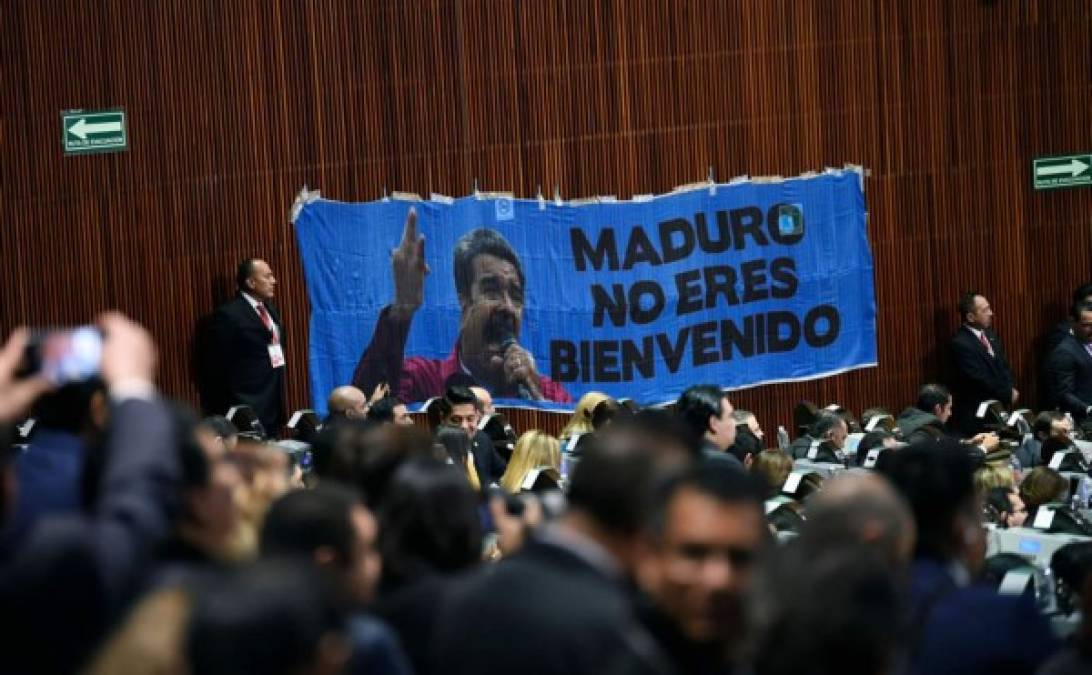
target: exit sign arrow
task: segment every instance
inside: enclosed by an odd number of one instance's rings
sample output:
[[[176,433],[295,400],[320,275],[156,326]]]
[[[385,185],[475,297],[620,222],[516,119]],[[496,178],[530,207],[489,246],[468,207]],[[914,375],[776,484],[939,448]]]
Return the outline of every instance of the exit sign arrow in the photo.
[[[1089,169],[1090,165],[1075,158],[1068,163],[1050,166],[1044,166],[1036,167],[1036,176],[1049,176],[1064,175],[1068,174],[1074,178]]]
[[[96,134],[122,132],[122,123],[119,121],[110,121],[95,123],[88,122],[86,118],[79,118],[75,124],[68,128],[68,132],[82,140],[85,140],[89,134]]]
[[[62,148],[67,155],[125,151],[128,145],[126,114],[123,109],[93,111],[77,110],[65,111],[61,112],[62,124]]]
[[[1037,158],[1033,160],[1033,187],[1037,190],[1078,187],[1092,185],[1092,153],[1077,154],[1060,156]]]

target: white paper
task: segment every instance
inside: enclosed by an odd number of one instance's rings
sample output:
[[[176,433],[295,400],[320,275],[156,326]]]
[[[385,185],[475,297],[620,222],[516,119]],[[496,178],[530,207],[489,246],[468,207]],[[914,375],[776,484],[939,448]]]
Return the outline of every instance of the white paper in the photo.
[[[871,418],[865,427],[866,432],[870,432],[874,431],[886,420],[892,419],[887,415],[876,415]]]
[[[976,418],[984,418],[985,414],[989,407],[994,401],[989,400],[987,401],[983,401],[978,407],[976,413]]]
[[[579,439],[582,435],[584,434],[581,433],[570,436],[568,443],[566,445],[566,452],[572,452],[575,448]]]
[[[844,453],[854,456],[857,454],[858,447],[865,434],[863,433],[854,433],[847,436],[843,450]]]
[[[1055,452],[1051,459],[1049,463],[1049,468],[1056,470],[1060,469],[1066,455],[1069,454],[1069,451],[1062,451],[1058,452]]]
[[[302,417],[305,411],[301,410],[295,411],[286,425],[290,428],[294,428],[298,423]]]
[[[532,469],[526,474],[522,483],[521,484],[521,490],[530,490],[537,480],[542,470],[542,467]]]
[[[793,471],[787,478],[781,491],[788,494],[794,494],[798,488],[805,474],[802,472]]]
[[[808,459],[813,461],[817,459],[819,448],[821,441],[817,440],[813,440],[809,448],[807,456]]]
[[[1033,523],[1033,528],[1046,530],[1051,527],[1055,514],[1055,510],[1051,508],[1041,506],[1036,513],[1036,516]]]
[[[1024,593],[1034,573],[1029,569],[1020,569],[1018,568],[1007,573],[1002,580],[997,592],[1001,595],[1020,595]]]
[[[883,449],[881,448],[874,448],[869,451],[863,464],[863,467],[869,469],[873,469]]]

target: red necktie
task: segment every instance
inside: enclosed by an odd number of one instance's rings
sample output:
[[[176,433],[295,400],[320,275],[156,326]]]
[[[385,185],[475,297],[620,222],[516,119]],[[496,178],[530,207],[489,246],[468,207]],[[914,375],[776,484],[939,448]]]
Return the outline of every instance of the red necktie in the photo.
[[[271,344],[279,344],[279,339],[274,324],[269,314],[263,304],[259,302],[256,304],[256,308],[261,319],[266,328],[271,334],[272,337]]]
[[[993,356],[993,352],[992,347],[986,337],[984,331],[979,334],[979,339],[982,344],[989,354],[991,356]]]

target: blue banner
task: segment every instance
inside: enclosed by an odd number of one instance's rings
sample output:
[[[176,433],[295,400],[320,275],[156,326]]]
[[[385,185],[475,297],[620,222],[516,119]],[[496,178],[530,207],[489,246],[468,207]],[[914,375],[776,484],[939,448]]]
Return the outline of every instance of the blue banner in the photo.
[[[585,392],[598,391],[652,405],[674,400],[689,384],[712,383],[728,388],[816,378],[876,364],[875,299],[861,174],[856,171],[831,171],[821,175],[765,183],[751,182],[712,185],[631,201],[559,202],[498,197],[345,203],[317,199],[306,202],[294,218],[311,306],[309,361],[313,407],[324,412],[326,395],[336,386],[352,383],[369,392],[380,381],[408,403],[421,403],[453,384],[484,385],[499,403],[567,410]]]

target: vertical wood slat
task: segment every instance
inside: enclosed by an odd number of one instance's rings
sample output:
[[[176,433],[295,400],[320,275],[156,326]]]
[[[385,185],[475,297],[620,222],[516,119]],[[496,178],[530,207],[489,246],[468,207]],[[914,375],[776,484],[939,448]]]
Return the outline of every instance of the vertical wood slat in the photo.
[[[1092,127],[1084,104],[1092,90],[1092,4],[1078,0],[1001,3],[888,0],[793,2],[786,0],[561,0],[530,3],[513,0],[328,0],[322,3],[258,0],[105,0],[101,2],[13,0],[0,6],[0,197],[4,206],[1,325],[78,323],[107,307],[119,307],[149,325],[161,346],[163,387],[193,402],[192,333],[198,319],[230,292],[233,264],[247,255],[266,255],[277,272],[289,343],[289,405],[306,406],[307,300],[287,208],[303,183],[341,200],[374,200],[385,188],[464,195],[473,182],[527,196],[559,186],[566,197],[663,192],[715,169],[718,177],[795,173],[851,162],[868,166],[867,199],[876,269],[880,367],[817,381],[741,390],[736,401],[769,421],[788,420],[795,400],[900,407],[911,401],[918,383],[944,376],[942,345],[957,322],[953,306],[959,290],[976,286],[992,300],[1022,388],[1034,402],[1038,365],[1034,339],[1059,319],[1071,288],[1092,276],[1092,190],[1033,193],[1029,162],[1037,155],[1092,149]],[[131,149],[123,154],[63,158],[58,141],[61,109],[117,107],[129,112]],[[558,429],[565,416],[512,413],[520,425]]]

